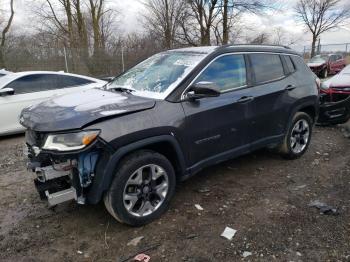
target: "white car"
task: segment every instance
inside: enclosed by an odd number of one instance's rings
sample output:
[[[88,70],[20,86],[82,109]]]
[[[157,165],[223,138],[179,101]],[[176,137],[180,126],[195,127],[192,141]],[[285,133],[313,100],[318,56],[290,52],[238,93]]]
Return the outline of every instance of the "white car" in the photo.
[[[25,130],[19,123],[19,116],[23,108],[43,101],[55,96],[97,87],[102,87],[108,82],[84,76],[59,72],[34,71],[30,72],[23,72],[6,74],[0,78],[0,135],[5,135],[23,132]]]

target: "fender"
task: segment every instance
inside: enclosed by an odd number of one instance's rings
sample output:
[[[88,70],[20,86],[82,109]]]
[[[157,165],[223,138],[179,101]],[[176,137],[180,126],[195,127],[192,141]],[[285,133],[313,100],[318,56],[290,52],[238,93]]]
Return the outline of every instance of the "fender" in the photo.
[[[311,97],[305,98],[300,102],[299,101],[298,105],[293,106],[293,111],[292,109],[290,113],[287,128],[285,131],[286,133],[288,129],[289,129],[293,119],[294,115],[303,108],[312,106],[315,110],[315,119],[314,123],[316,123],[319,111],[319,101],[317,96],[316,95],[314,99],[309,98]]]
[[[180,167],[180,175],[183,176],[187,174],[184,155],[180,146],[178,142],[174,136],[170,135],[161,135],[159,136],[152,137],[137,141],[127,145],[120,148],[108,158],[104,160],[102,159],[99,166],[98,164],[96,170],[96,175],[92,184],[92,186],[87,194],[87,199],[88,203],[93,204],[97,204],[101,199],[104,193],[104,192],[108,190],[113,179],[114,173],[121,159],[126,155],[136,150],[155,143],[163,142],[167,142],[171,144],[175,150],[178,160]],[[102,164],[102,168],[98,167]]]

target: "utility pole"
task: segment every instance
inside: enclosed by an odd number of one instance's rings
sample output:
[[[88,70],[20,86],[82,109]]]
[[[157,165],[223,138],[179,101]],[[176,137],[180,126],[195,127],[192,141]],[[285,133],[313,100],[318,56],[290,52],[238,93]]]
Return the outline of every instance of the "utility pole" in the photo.
[[[321,49],[320,38],[318,40],[317,53],[318,54],[322,53],[321,52]]]
[[[68,67],[68,63],[66,49],[64,45],[64,50],[63,48],[64,52],[65,62],[66,72],[69,73]]]
[[[122,45],[121,49],[121,53],[122,65],[122,72],[126,71],[125,70],[124,61],[124,49]]]

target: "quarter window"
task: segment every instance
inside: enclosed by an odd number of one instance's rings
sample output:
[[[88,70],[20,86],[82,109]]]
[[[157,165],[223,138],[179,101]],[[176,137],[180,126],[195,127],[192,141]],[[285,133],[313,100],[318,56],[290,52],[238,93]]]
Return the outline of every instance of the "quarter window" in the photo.
[[[246,84],[246,70],[244,56],[242,55],[224,55],[226,56],[220,57],[212,62],[201,74],[196,80],[196,83],[204,81],[208,82],[212,82],[216,84],[220,89],[220,91],[225,91],[247,85]]]
[[[290,56],[289,55],[287,56],[288,55],[284,56],[287,68],[289,73],[293,73],[295,70],[295,68]]]
[[[250,56],[254,73],[255,73],[255,78],[257,83],[262,83],[278,79],[283,77],[284,73],[282,63],[279,55],[271,54],[252,54]]]

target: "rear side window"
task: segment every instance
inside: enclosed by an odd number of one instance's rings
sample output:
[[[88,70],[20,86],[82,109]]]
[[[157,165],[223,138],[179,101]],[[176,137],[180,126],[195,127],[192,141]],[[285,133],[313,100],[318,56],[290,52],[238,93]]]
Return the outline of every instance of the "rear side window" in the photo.
[[[279,55],[271,54],[251,54],[250,57],[255,77],[257,83],[262,83],[278,79],[283,77],[284,76],[284,72],[281,60]]]
[[[287,68],[288,72],[288,73],[292,73],[295,72],[295,67],[292,61],[290,56],[288,55],[284,55],[286,56],[283,56],[286,63]]]
[[[216,84],[220,89],[220,91],[225,91],[236,88],[241,87],[246,85],[246,71],[245,60],[243,55],[226,55],[221,57],[220,57],[213,61],[200,75],[196,80],[196,83],[204,81],[208,82],[212,82]]]
[[[70,87],[84,85],[93,83],[94,82],[83,78],[81,78],[72,76],[58,75],[57,75],[59,82],[58,80],[59,85],[58,88],[61,88]]]

